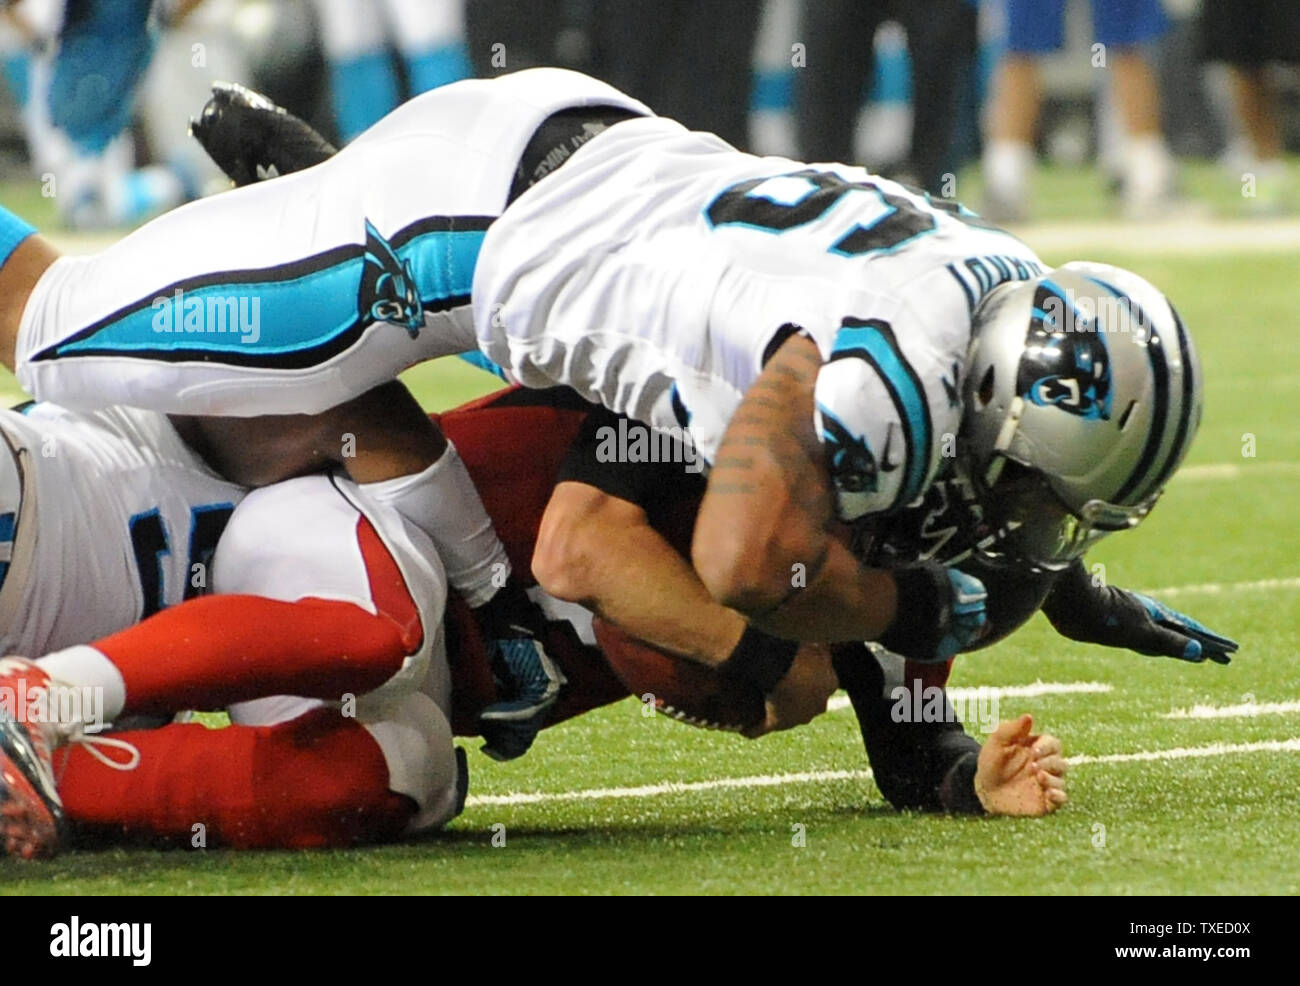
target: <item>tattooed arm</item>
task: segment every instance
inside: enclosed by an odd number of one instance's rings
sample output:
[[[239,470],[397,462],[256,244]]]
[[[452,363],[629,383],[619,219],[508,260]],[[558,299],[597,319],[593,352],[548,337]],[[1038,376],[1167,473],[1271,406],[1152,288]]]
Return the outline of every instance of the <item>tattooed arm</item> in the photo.
[[[875,640],[894,622],[898,594],[893,576],[887,571],[863,568],[838,536],[832,494],[821,448],[814,431],[814,385],[823,360],[816,344],[804,337],[793,336],[773,355],[731,419],[712,471],[696,525],[692,554],[694,566],[716,600],[741,612],[767,633],[788,639],[828,641]]]

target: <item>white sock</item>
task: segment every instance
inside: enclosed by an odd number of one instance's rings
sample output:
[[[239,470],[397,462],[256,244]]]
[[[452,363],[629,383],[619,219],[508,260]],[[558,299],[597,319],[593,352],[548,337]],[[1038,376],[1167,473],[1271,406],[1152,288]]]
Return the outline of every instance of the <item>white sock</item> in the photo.
[[[1034,163],[1033,149],[1025,142],[1008,140],[991,140],[985,150],[983,164],[984,180],[989,197],[1003,203],[1021,203],[1027,198],[1028,186]]]
[[[103,653],[88,645],[77,645],[47,655],[36,660],[36,664],[50,676],[54,685],[67,690],[66,695],[57,695],[51,688],[50,715],[52,720],[63,725],[79,723],[93,732],[112,722],[123,712],[126,696],[125,683],[119,670]]]
[[[465,466],[454,445],[449,441],[444,456],[421,473],[359,486],[367,495],[392,508],[429,535],[438,551],[451,585],[463,595],[471,607],[480,606],[493,596],[511,570],[508,557]]]
[[[1163,139],[1158,134],[1127,138],[1124,150],[1124,170],[1126,206],[1131,210],[1140,212],[1154,208],[1164,202],[1171,192],[1173,173],[1172,161]]]

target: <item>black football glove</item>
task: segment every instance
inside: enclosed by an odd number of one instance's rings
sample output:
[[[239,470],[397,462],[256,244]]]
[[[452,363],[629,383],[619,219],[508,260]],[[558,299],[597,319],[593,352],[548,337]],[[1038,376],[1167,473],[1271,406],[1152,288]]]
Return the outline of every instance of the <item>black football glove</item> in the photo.
[[[1227,665],[1238,648],[1237,642],[1211,631],[1197,621],[1143,594],[1110,586],[1095,586],[1081,562],[1065,572],[1044,603],[1043,610],[1059,633],[1071,639],[1106,646],[1128,648],[1144,655],[1171,657],[1195,663],[1207,660]]]
[[[512,577],[488,602],[474,611],[487,643],[492,662],[493,673],[500,699],[479,714],[479,731],[486,741],[482,751],[493,759],[504,761],[522,756],[531,746],[567,679],[546,652],[540,638],[545,624],[545,617]]]
[[[898,594],[897,613],[892,624],[879,639],[880,644],[893,652],[921,662],[937,662],[950,660],[960,651],[973,647],[989,630],[987,611],[987,590],[979,579],[955,567],[947,568],[934,561],[892,568]]]

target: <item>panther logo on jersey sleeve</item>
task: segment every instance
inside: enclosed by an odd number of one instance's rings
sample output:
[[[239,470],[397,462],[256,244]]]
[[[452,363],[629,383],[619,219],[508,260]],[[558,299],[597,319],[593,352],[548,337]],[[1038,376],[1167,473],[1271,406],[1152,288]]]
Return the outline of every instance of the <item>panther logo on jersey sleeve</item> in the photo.
[[[417,291],[410,262],[401,260],[373,225],[367,220],[365,226],[366,236],[364,261],[358,299],[358,313],[363,323],[384,322],[405,326],[411,338],[415,339],[424,323],[424,308]]]
[[[890,325],[881,319],[843,318],[827,362],[819,371],[815,387],[817,433],[825,451],[827,468],[835,488],[837,512],[841,520],[852,521],[869,514],[900,508],[923,493],[931,467],[933,428],[926,392],[912,367],[899,348]]]
[[[1097,331],[1095,319],[1078,308],[1057,285],[1048,278],[1035,291],[1033,314],[1018,372],[1016,387],[1018,394],[1035,405],[1056,407],[1089,420],[1106,420],[1110,417],[1112,394],[1110,362],[1103,333]]]
[[[818,409],[821,423],[820,433],[832,482],[839,496],[877,492],[879,472],[876,460],[864,438],[854,434],[826,408],[819,405]]]

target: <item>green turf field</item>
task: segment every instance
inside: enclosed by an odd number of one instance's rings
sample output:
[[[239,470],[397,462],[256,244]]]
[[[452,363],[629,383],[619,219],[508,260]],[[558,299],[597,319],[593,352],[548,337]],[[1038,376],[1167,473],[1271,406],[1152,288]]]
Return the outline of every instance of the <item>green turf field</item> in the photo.
[[[1296,558],[1295,486],[1300,479],[1300,349],[1294,320],[1300,267],[1293,253],[1217,255],[1208,247],[1204,256],[1096,256],[1143,272],[1174,298],[1200,346],[1207,376],[1207,417],[1188,465],[1144,528],[1106,543],[1095,553],[1113,584],[1166,591],[1164,598],[1243,643],[1232,666],[1196,665],[1076,645],[1056,637],[1041,617],[1008,642],[956,663],[954,686],[1044,686],[1045,695],[1001,697],[1002,719],[1030,710],[1079,760],[1069,777],[1070,805],[1043,820],[962,819],[897,814],[871,783],[851,710],[834,710],[806,728],[752,742],[646,716],[632,699],[546,732],[526,758],[503,766],[471,752],[471,804],[445,834],[410,844],[345,852],[264,853],[119,851],[71,853],[47,864],[0,863],[0,893],[812,893],[1275,894],[1300,892],[1300,562]],[[492,378],[462,365],[437,364],[413,370],[408,381],[431,408],[446,406],[492,386]],[[1256,456],[1241,454],[1253,434]],[[1174,719],[1171,712],[1208,707]]]

